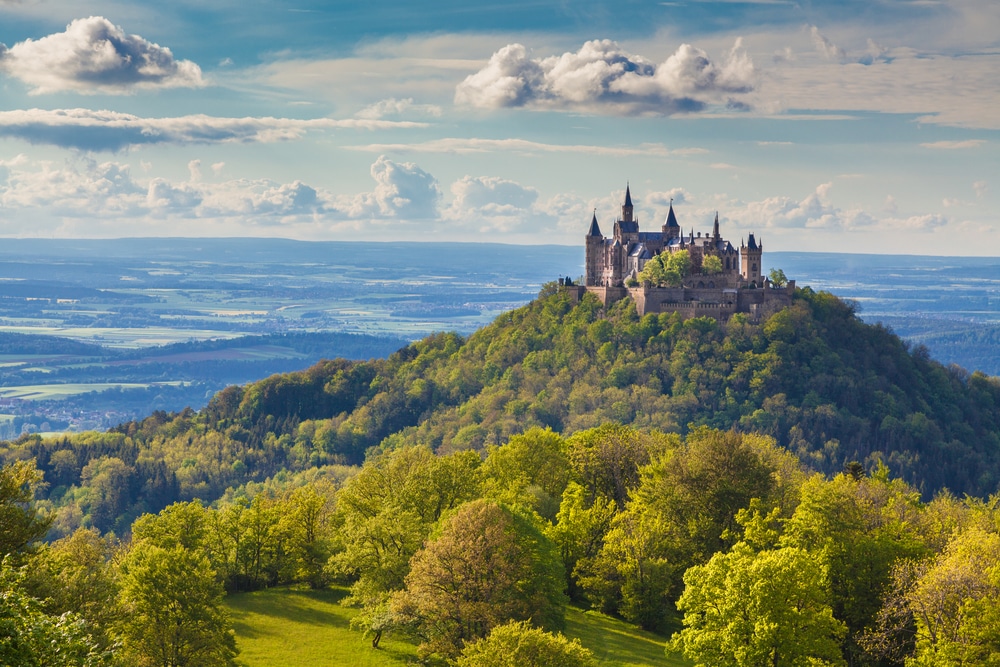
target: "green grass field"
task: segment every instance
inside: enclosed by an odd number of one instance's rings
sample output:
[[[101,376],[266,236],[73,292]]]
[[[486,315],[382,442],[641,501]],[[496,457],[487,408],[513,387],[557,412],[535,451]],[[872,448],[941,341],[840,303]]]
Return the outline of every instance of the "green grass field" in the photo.
[[[143,389],[153,386],[167,385],[176,386],[183,384],[180,380],[156,383],[74,383],[43,385],[27,385],[6,387],[0,388],[0,397],[25,400],[60,400],[68,397],[85,393],[105,391],[111,389]]]
[[[384,667],[417,663],[416,645],[390,635],[383,638],[379,650],[372,649],[369,642],[348,626],[356,611],[339,603],[348,593],[343,589],[313,591],[295,588],[280,588],[229,596],[226,602],[231,614],[240,651],[237,662],[244,667],[312,667],[348,664],[353,667]],[[685,667],[690,664],[679,657],[667,657],[664,652],[665,638],[636,628],[624,622],[598,613],[570,607],[567,614],[566,636],[575,638],[592,651],[602,667]]]

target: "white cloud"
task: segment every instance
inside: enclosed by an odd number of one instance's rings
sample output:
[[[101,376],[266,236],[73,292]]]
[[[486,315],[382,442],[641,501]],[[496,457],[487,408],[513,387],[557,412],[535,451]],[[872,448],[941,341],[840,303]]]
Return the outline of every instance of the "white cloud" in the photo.
[[[64,31],[34,40],[28,39],[9,48],[0,48],[0,71],[18,79],[29,85],[33,94],[73,91],[85,94],[104,93],[121,94],[149,88],[198,87],[205,85],[200,68],[192,61],[175,59],[170,49],[151,42],[137,35],[129,35],[103,17],[92,17],[74,20]]]
[[[200,160],[189,162],[190,180],[179,182],[159,177],[141,180],[134,177],[128,164],[110,161],[100,163],[88,158],[76,158],[60,166],[49,162],[33,162],[20,155],[12,160],[0,161],[0,220],[4,220],[3,231],[9,236],[18,220],[27,225],[27,233],[39,233],[38,220],[58,220],[75,229],[97,219],[104,229],[118,228],[120,233],[133,234],[144,228],[168,235],[183,234],[203,235],[226,229],[238,234],[262,227],[321,225],[328,229],[345,220],[409,220],[437,218],[440,193],[433,177],[412,163],[398,164],[381,156],[370,168],[375,184],[373,191],[352,195],[335,195],[300,182],[280,183],[265,179],[237,179],[214,183],[202,181]],[[89,234],[101,234],[94,227]]]
[[[612,40],[587,41],[578,51],[540,59],[532,59],[523,44],[510,44],[495,52],[486,66],[468,77],[455,89],[456,104],[484,108],[523,107],[619,114],[669,114],[700,111],[711,105],[729,105],[740,109],[742,104],[733,97],[750,91],[755,87],[756,70],[738,40],[723,63],[714,63],[703,50],[684,43],[663,63],[657,64],[628,53]]]
[[[536,209],[538,194],[536,190],[513,181],[496,177],[479,177],[465,176],[452,184],[450,190],[454,197],[452,204],[444,213],[444,217],[466,225],[474,226],[485,232],[491,231],[508,232],[521,231],[538,232],[542,226],[552,226],[552,220]]]
[[[818,26],[810,26],[810,34],[817,52],[821,54],[826,60],[846,60],[846,55],[845,50],[836,45],[820,32]]]
[[[939,214],[928,214],[905,217],[899,216],[895,200],[891,196],[886,199],[885,210],[888,215],[877,217],[860,208],[841,209],[831,203],[830,194],[833,184],[828,182],[817,186],[816,190],[800,200],[785,196],[770,197],[756,202],[732,202],[725,209],[725,219],[735,222],[740,228],[755,231],[778,228],[791,229],[838,230],[889,229],[920,231],[928,231],[948,224],[948,218]]]
[[[415,104],[413,98],[398,99],[389,98],[367,106],[356,114],[357,118],[370,119],[380,119],[388,117],[397,117],[407,114],[426,116],[440,117],[442,113],[441,107],[428,104]]]
[[[431,153],[470,154],[507,151],[526,154],[549,153],[578,153],[582,154],[621,157],[661,156],[676,155],[684,156],[708,153],[706,149],[694,147],[675,149],[668,149],[665,145],[651,143],[625,147],[570,144],[550,144],[521,139],[443,138],[419,143],[371,144],[344,147],[354,150],[372,152],[414,152]]]
[[[645,203],[658,206],[669,206],[671,203],[680,205],[690,201],[691,195],[682,188],[674,188],[664,192],[652,192],[644,198]]]
[[[90,151],[116,151],[135,146],[166,143],[179,144],[241,143],[254,142],[265,143],[298,139],[309,131],[332,129],[379,129],[425,127],[424,123],[363,119],[298,119],[262,117],[228,118],[200,115],[160,118],[143,118],[134,115],[104,110],[100,111],[78,108],[55,110],[31,109],[0,112],[0,137],[16,138],[36,144],[47,144]]]
[[[372,165],[370,172],[377,185],[373,192],[352,196],[341,196],[336,199],[335,206],[346,218],[394,218],[417,219],[436,218],[440,192],[435,178],[414,163],[397,163],[381,155]]]
[[[920,146],[926,148],[950,150],[978,148],[987,142],[981,139],[974,139],[972,140],[940,141],[927,143],[921,143]]]
[[[989,189],[986,181],[977,181],[973,183],[973,188],[978,199],[979,198],[983,198]]]

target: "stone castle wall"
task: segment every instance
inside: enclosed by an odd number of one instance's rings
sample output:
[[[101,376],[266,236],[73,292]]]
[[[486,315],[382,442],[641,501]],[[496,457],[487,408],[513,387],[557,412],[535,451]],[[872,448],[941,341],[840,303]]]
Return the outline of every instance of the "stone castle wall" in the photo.
[[[631,297],[635,303],[638,315],[678,312],[685,319],[704,316],[712,317],[724,322],[737,312],[747,313],[756,321],[766,312],[791,305],[795,285],[794,281],[789,281],[788,287],[776,288],[767,283],[761,288],[728,288],[654,287],[647,284],[639,287],[614,287],[574,286],[565,288],[571,290],[576,301],[587,292],[594,294],[606,307],[626,297]]]

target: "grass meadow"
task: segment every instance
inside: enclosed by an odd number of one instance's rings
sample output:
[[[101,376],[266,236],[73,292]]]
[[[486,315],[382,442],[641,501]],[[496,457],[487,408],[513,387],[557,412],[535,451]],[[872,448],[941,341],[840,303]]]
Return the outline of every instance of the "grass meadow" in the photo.
[[[350,629],[350,619],[357,611],[340,603],[348,592],[340,588],[316,591],[299,588],[277,588],[229,596],[226,601],[234,625],[240,654],[236,662],[245,667],[329,667],[335,665],[348,665],[352,667],[384,667],[417,664],[416,644],[391,635],[384,636],[378,650],[372,649],[369,641]],[[665,637],[642,631],[622,621],[591,611],[570,607],[567,613],[566,636],[575,638],[592,651],[602,667],[685,667],[690,664],[679,657],[664,654]]]

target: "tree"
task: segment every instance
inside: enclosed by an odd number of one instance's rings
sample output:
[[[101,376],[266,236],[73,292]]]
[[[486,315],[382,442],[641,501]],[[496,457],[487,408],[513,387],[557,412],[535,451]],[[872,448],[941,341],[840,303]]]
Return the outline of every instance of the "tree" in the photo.
[[[123,614],[119,632],[125,655],[136,664],[151,667],[225,667],[233,665],[237,651],[228,616],[222,603],[223,589],[205,556],[177,545],[164,548],[146,540],[135,543],[122,564],[119,601]]]
[[[648,282],[657,286],[669,286],[676,287],[681,285],[683,278],[689,274],[691,269],[691,259],[687,250],[681,250],[674,252],[664,252],[660,253],[647,262],[638,276],[639,282]]]
[[[413,557],[405,589],[394,598],[393,607],[400,616],[411,620],[423,642],[420,649],[425,653],[438,653],[450,657],[456,656],[465,644],[485,636],[495,627],[509,620],[531,620],[545,628],[562,628],[565,605],[563,567],[555,547],[531,521],[487,500],[476,500],[465,504],[443,521],[438,535]]]
[[[715,275],[721,273],[723,270],[723,264],[721,259],[715,255],[707,255],[702,262],[701,272],[707,275]]]
[[[52,518],[40,514],[34,503],[35,490],[42,481],[42,473],[37,470],[33,461],[16,461],[0,468],[0,558],[25,551],[37,540],[46,534]]]
[[[797,667],[801,665],[844,665],[838,642],[846,629],[834,618],[830,607],[826,566],[806,551],[793,547],[755,552],[749,544],[740,541],[727,553],[717,553],[706,564],[692,567],[683,575],[686,587],[676,605],[684,614],[684,629],[674,635],[669,649],[681,652],[698,667]]]
[[[967,665],[1000,665],[1000,548],[1000,535],[973,527],[953,537],[942,554],[918,569],[918,577],[905,596],[916,623],[916,655],[910,665],[924,667],[959,667]]]
[[[509,623],[495,627],[486,638],[467,645],[457,660],[457,667],[596,667],[597,663],[589,650],[585,648],[575,639],[571,641],[561,634],[553,634],[531,626],[527,621]]]
[[[586,504],[584,488],[576,482],[570,482],[564,491],[555,525],[546,528],[546,533],[559,548],[567,576],[567,590],[572,600],[578,600],[582,596],[578,581],[580,574],[577,569],[577,564],[593,558],[599,553],[616,512],[616,505],[612,499],[596,498],[590,506]]]
[[[0,665],[7,667],[101,667],[112,664],[110,654],[102,650],[90,634],[88,625],[78,616],[70,612],[57,616],[45,614],[41,601],[29,595],[24,588],[24,573],[13,568],[9,558],[4,558],[0,566]]]
[[[549,520],[553,519],[558,510],[562,494],[568,483],[572,472],[567,454],[565,440],[550,429],[543,429],[536,427],[513,437],[503,446],[490,448],[489,453],[480,470],[484,479],[484,495],[510,505],[521,505],[538,513]]]
[[[109,647],[112,643],[107,634],[118,616],[118,610],[114,602],[117,592],[113,569],[110,561],[113,546],[94,529],[81,528],[69,536],[43,547],[32,557],[25,583],[32,596],[42,600],[42,608],[46,613],[55,616],[69,612],[85,620],[96,642],[101,646]]]
[[[783,270],[781,269],[771,268],[768,277],[771,283],[776,287],[780,288],[787,286],[788,280]]]

